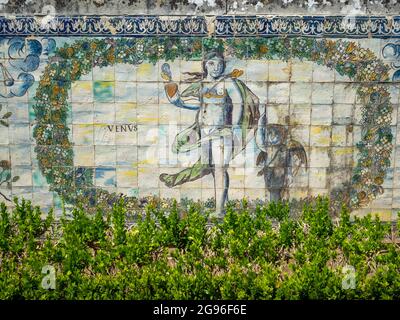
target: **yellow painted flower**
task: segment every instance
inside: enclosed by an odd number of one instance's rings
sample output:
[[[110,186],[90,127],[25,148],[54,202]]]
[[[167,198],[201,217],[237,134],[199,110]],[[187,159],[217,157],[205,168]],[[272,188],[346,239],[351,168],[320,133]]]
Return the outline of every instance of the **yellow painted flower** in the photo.
[[[72,70],[75,70],[73,71],[79,70],[79,62],[75,60],[74,60],[72,64]]]
[[[68,139],[63,139],[62,143],[60,144],[65,148],[70,146],[70,143]]]
[[[67,55],[70,57],[72,57],[74,53],[74,49],[72,47],[68,47],[70,48],[67,48]]]
[[[350,42],[346,49],[346,52],[349,53],[353,52],[356,47],[356,44],[354,42]]]
[[[61,107],[62,106],[60,101],[58,100],[56,100],[52,102],[52,105],[54,109],[60,109]]]
[[[261,45],[259,48],[259,52],[263,54],[267,53],[269,50],[267,46],[265,45]]]
[[[52,115],[53,121],[59,121],[60,120],[60,116],[59,112],[54,112]]]
[[[379,185],[383,184],[384,180],[381,176],[379,176],[375,178],[374,181],[377,185]]]
[[[58,95],[60,92],[60,87],[56,85],[54,87],[53,85],[52,92],[53,90],[53,95]]]
[[[111,63],[114,63],[115,60],[114,51],[110,51],[107,56],[107,60]]]
[[[360,191],[362,192],[359,192],[357,197],[358,197],[359,200],[361,200],[365,199],[367,195],[365,191]]]
[[[367,159],[363,161],[362,164],[364,167],[370,167],[372,165],[372,161],[371,159]]]
[[[201,44],[200,41],[196,41],[195,43],[194,41],[193,48],[196,50],[201,48]]]
[[[41,162],[42,165],[47,168],[51,166],[49,160],[47,158],[43,158]]]
[[[40,82],[41,82],[41,85],[45,86],[50,84],[50,77],[49,79],[48,75],[47,75],[43,77]]]

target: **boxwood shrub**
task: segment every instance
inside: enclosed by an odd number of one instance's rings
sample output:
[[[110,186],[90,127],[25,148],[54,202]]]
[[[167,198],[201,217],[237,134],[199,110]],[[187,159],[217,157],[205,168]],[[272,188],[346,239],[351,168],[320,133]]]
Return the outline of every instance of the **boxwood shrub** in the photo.
[[[1,204],[0,215],[0,299],[400,299],[400,248],[397,242],[399,229],[370,215],[361,218],[353,217],[345,206],[334,220],[329,213],[329,200],[323,197],[304,205],[300,215],[293,217],[288,203],[272,203],[251,208],[243,201],[240,206],[229,203],[223,221],[210,219],[209,212],[199,205],[193,204],[183,207],[175,203],[165,209],[150,202],[141,214],[128,215],[122,203],[116,204],[111,212],[97,211],[96,215],[89,215],[79,207],[73,209],[70,217],[65,211],[57,220],[52,212],[46,215],[28,201],[15,199],[15,206],[12,210]],[[42,283],[52,283],[45,279],[54,279],[54,285],[49,287]]]

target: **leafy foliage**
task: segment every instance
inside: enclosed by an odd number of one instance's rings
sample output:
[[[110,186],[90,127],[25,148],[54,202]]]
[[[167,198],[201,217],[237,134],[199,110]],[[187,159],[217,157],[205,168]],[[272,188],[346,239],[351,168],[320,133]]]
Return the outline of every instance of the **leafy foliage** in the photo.
[[[11,189],[11,184],[19,180],[20,176],[12,176],[11,169],[11,162],[7,160],[0,160],[0,186],[4,185],[7,189]],[[6,200],[11,201],[4,193],[0,192],[0,196]]]
[[[250,209],[244,201],[240,209],[229,203],[224,221],[211,223],[206,210],[193,204],[184,210],[175,203],[167,208],[161,208],[151,203],[147,204],[145,214],[137,216],[133,225],[127,222],[127,211],[122,201],[115,205],[112,211],[89,215],[81,208],[73,208],[71,219],[65,214],[56,222],[52,211],[45,217],[38,207],[33,207],[30,202],[15,200],[15,208],[11,211],[2,203],[0,210],[0,299],[400,299],[400,246],[390,239],[398,236],[393,227],[369,216],[353,219],[344,206],[338,220],[333,221],[329,214],[329,200],[320,197],[315,202],[306,204],[299,218],[291,217],[289,204],[275,203]],[[42,289],[42,267],[51,264],[55,269],[56,289]],[[343,267],[350,265],[355,268],[355,288],[346,289],[343,285]]]
[[[9,125],[7,121],[7,119],[8,119],[12,116],[12,112],[7,112],[3,114],[0,118],[0,125],[7,127],[9,127]],[[2,110],[3,106],[4,105],[0,104],[0,113]]]
[[[384,83],[389,80],[389,67],[372,52],[353,41],[322,39],[302,37],[242,37],[224,38],[206,37],[202,38],[190,37],[104,38],[81,39],[58,48],[52,57],[52,63],[47,65],[40,79],[35,95],[33,109],[36,119],[32,135],[36,141],[35,151],[37,155],[39,167],[51,189],[71,205],[82,204],[88,212],[96,205],[101,204],[104,210],[109,210],[118,199],[124,198],[126,207],[132,209],[137,207],[136,197],[126,196],[97,187],[93,183],[93,168],[81,167],[74,167],[73,143],[69,141],[70,131],[67,120],[72,108],[68,101],[68,94],[73,83],[88,73],[95,67],[104,67],[119,64],[139,65],[144,62],[171,61],[181,60],[192,61],[201,60],[205,53],[212,51],[220,52],[225,56],[239,59],[288,61],[295,58],[325,66],[358,83],[357,98],[362,106],[362,125],[361,140],[356,143],[359,154],[350,182],[332,189],[330,196],[335,210],[344,202],[352,208],[364,207],[384,191],[383,184],[390,162],[393,146],[393,137],[390,126],[393,108],[391,104],[390,93]],[[289,141],[288,146],[289,155],[297,156],[302,164],[306,162],[305,153],[296,141]]]

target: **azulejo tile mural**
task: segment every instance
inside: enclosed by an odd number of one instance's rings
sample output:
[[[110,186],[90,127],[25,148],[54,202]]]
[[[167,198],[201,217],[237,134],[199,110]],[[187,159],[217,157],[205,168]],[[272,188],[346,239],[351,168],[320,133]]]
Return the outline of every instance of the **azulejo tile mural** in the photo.
[[[202,201],[222,214],[227,201],[247,197],[250,201],[303,200],[320,195],[331,195],[333,207],[345,202],[357,213],[377,211],[390,220],[400,208],[400,153],[397,123],[400,46],[400,17],[360,17],[350,20],[344,17],[258,17],[217,16],[212,19],[201,17],[57,17],[45,24],[33,16],[0,20],[2,81],[0,91],[0,198],[11,206],[13,196],[28,198],[43,206],[60,208],[63,199],[67,205],[81,204],[90,211],[97,206],[110,207],[121,198],[132,210],[148,197]]]

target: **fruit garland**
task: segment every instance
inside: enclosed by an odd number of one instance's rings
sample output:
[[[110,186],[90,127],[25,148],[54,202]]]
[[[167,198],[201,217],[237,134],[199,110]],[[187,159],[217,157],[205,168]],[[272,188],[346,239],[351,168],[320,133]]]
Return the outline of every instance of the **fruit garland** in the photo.
[[[382,185],[389,167],[393,136],[390,128],[392,109],[389,92],[381,82],[389,82],[389,68],[370,51],[351,41],[305,38],[238,38],[226,39],[190,37],[186,38],[102,38],[78,40],[71,45],[67,44],[57,49],[42,75],[36,92],[34,110],[37,122],[33,132],[37,143],[35,148],[40,168],[50,185],[50,190],[57,192],[67,202],[73,204],[78,203],[87,208],[91,208],[95,205],[110,208],[117,199],[123,199],[128,207],[137,205],[137,199],[120,194],[112,193],[95,186],[93,182],[93,168],[73,167],[73,146],[69,138],[69,128],[66,122],[71,109],[67,101],[68,93],[72,83],[91,71],[95,67],[104,67],[119,64],[139,64],[145,61],[155,63],[160,59],[171,61],[176,59],[199,60],[206,51],[217,50],[228,56],[232,56],[240,59],[277,60],[287,60],[294,58],[313,62],[330,68],[360,84],[356,94],[363,105],[362,124],[362,139],[356,144],[359,151],[358,161],[354,169],[350,187],[337,190],[336,196],[354,207],[364,206],[384,191]]]

